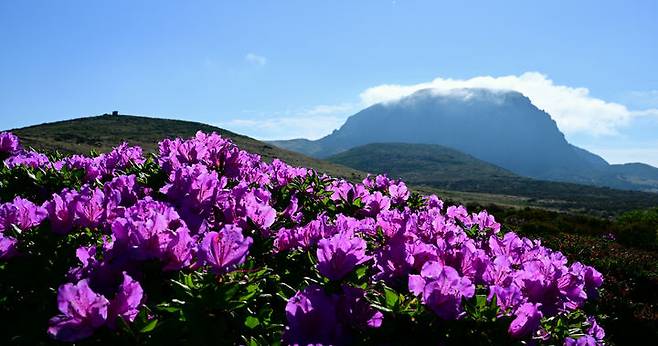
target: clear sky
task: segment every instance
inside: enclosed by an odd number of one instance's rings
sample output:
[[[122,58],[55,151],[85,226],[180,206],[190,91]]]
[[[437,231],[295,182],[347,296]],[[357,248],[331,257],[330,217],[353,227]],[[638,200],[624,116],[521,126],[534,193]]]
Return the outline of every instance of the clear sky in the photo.
[[[373,102],[400,94],[394,90],[413,90],[419,86],[486,85],[517,88],[528,93],[532,101],[553,115],[569,140],[614,162],[641,161],[658,165],[658,1],[450,1],[263,1],[50,1],[0,0],[0,130],[117,110],[124,113],[194,120],[214,124],[261,139],[305,137],[318,138],[342,124],[346,117]]]

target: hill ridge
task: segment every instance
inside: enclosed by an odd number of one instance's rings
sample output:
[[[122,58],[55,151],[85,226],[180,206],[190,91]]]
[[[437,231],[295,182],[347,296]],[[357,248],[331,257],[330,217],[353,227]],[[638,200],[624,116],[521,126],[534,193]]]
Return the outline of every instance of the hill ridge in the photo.
[[[157,142],[165,138],[184,137],[190,137],[200,130],[206,132],[216,132],[230,139],[241,148],[260,155],[267,161],[278,158],[292,165],[307,166],[328,174],[353,180],[362,178],[364,174],[353,169],[302,155],[298,153],[276,147],[241,134],[203,123],[185,120],[167,119],[145,116],[103,114],[101,115],[71,119],[36,125],[10,130],[20,137],[25,145],[40,149],[57,150],[67,153],[87,153],[91,150],[106,151],[124,141],[134,145],[140,145],[144,150],[153,152],[157,150]]]

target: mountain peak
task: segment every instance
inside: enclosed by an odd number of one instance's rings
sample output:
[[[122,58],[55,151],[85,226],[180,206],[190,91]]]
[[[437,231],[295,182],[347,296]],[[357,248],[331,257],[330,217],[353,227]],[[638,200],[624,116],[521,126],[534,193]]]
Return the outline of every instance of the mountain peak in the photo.
[[[449,102],[453,101],[464,102],[485,102],[498,104],[523,102],[524,103],[531,103],[529,99],[521,93],[517,91],[509,89],[472,88],[460,88],[445,90],[446,89],[426,88],[417,91],[409,95],[398,100],[402,102],[409,101],[416,101],[429,100]]]
[[[361,111],[348,118],[344,125],[329,135],[317,141],[278,141],[273,144],[320,158],[325,158],[365,144],[374,143],[391,143],[436,144],[455,149],[481,160],[506,169],[521,176],[547,180],[575,182],[621,188],[651,190],[658,187],[658,169],[642,169],[636,166],[613,167],[600,157],[570,144],[549,114],[539,109],[531,103],[530,99],[517,91],[481,88],[447,89],[423,89],[394,101],[376,104]]]

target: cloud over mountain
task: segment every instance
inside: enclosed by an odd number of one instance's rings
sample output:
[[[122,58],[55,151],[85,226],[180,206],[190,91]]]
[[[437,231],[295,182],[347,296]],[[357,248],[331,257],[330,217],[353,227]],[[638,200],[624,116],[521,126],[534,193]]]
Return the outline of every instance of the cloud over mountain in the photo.
[[[620,129],[629,124],[633,118],[643,116],[652,116],[658,113],[657,109],[631,110],[622,104],[606,101],[592,96],[587,88],[562,85],[557,84],[540,72],[527,72],[520,75],[511,75],[498,77],[486,76],[481,76],[465,79],[437,78],[429,82],[408,85],[386,84],[372,87],[367,89],[360,94],[361,101],[366,106],[381,102],[396,100],[422,89],[432,88],[438,93],[448,94],[456,89],[471,88],[485,88],[501,90],[514,90],[520,92],[529,98],[535,106],[548,112],[557,123],[560,129],[568,135],[582,133],[592,135],[616,135]]]

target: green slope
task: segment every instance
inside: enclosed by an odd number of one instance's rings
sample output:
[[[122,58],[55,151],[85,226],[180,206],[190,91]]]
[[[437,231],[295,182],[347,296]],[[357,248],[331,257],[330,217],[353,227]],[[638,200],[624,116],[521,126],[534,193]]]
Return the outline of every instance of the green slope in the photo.
[[[100,152],[107,151],[123,141],[136,145],[142,146],[145,150],[153,152],[157,150],[157,142],[165,138],[190,137],[200,130],[206,132],[217,132],[223,136],[231,139],[242,149],[259,154],[267,161],[278,158],[292,165],[310,167],[333,176],[351,179],[362,179],[364,174],[351,168],[312,158],[293,152],[275,147],[269,144],[210,125],[194,122],[137,116],[119,115],[102,115],[43,124],[17,129],[10,130],[21,138],[23,144],[37,149],[48,150],[58,150],[65,153],[87,153],[92,149]]]
[[[426,184],[439,184],[446,189],[455,186],[461,187],[463,181],[481,181],[486,183],[490,181],[506,180],[520,177],[511,172],[480,160],[456,150],[439,145],[398,143],[373,143],[351,149],[331,157],[327,160],[352,167],[358,167],[369,172],[384,172],[409,181]]]
[[[357,147],[330,157],[329,161],[363,171],[373,173],[385,173],[393,177],[404,179],[408,183],[419,187],[425,187],[428,191],[437,190],[443,195],[462,201],[511,205],[529,205],[569,211],[590,212],[606,215],[611,215],[630,209],[649,208],[658,205],[658,194],[633,191],[626,191],[569,183],[552,182],[525,178],[456,150],[437,145],[394,143],[376,143]]]

